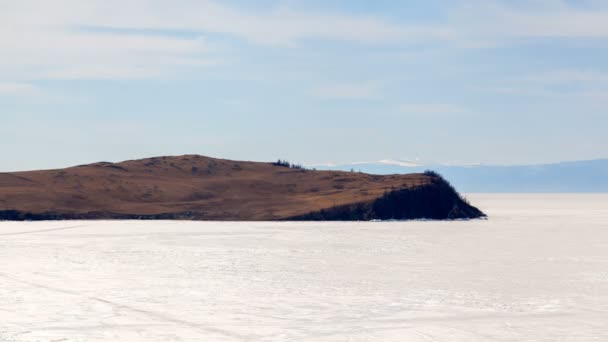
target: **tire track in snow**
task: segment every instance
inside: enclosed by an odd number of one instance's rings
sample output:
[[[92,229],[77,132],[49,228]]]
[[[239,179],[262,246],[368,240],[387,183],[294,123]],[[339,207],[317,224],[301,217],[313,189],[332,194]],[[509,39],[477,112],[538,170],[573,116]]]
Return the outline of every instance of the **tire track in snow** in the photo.
[[[9,233],[0,233],[0,236],[9,236],[24,235],[38,233],[56,231],[74,229],[78,228],[87,227],[87,225],[76,225],[78,226],[73,226],[54,228],[43,229],[30,231],[15,232]]]
[[[109,300],[84,294],[78,292],[36,283],[15,278],[9,275],[0,272],[0,277],[7,279],[11,281],[27,285],[33,287],[79,297],[109,305],[116,309],[126,310],[147,316],[153,319],[158,320],[177,325],[183,326],[197,330],[203,333],[214,333],[229,337],[236,338],[243,340],[248,340],[249,337],[230,332],[222,329],[212,327],[197,323],[179,319],[160,313],[143,309],[137,308],[133,306],[119,303]]]

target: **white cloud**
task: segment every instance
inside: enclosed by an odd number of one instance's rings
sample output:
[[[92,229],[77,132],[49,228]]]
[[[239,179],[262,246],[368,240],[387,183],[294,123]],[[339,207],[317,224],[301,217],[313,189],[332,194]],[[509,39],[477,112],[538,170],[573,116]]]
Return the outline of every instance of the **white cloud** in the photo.
[[[519,81],[528,83],[549,84],[587,84],[608,83],[608,73],[589,70],[556,70],[548,72],[533,74],[522,77]]]
[[[608,38],[608,12],[605,7],[594,11],[568,5],[561,1],[536,1],[536,7],[515,8],[504,1],[490,0],[469,0],[465,6],[446,8],[449,15],[446,20],[429,23],[411,23],[391,21],[378,17],[294,9],[284,5],[261,9],[231,7],[224,2],[207,0],[176,0],[171,2],[155,0],[88,0],[22,0],[1,2],[0,7],[0,73],[4,79],[23,81],[38,79],[100,79],[165,77],[195,68],[223,65],[226,59],[201,37],[210,34],[233,37],[254,44],[278,46],[295,46],[308,39],[347,41],[371,44],[379,43],[402,44],[415,42],[472,48],[493,46],[514,38],[541,37],[585,37]],[[341,97],[364,97],[373,90],[356,87],[337,87],[326,92]]]
[[[3,77],[17,79],[99,79],[112,78],[123,79],[152,77],[158,75],[173,72],[177,68],[211,65],[217,62],[205,55],[207,50],[204,41],[197,39],[182,39],[130,34],[114,34],[93,32],[89,33],[75,32],[66,28],[61,30],[41,27],[42,28],[23,27],[18,36],[12,36],[4,30],[0,34],[0,71]]]
[[[608,91],[608,73],[602,71],[592,70],[565,69],[561,70],[555,70],[512,77],[504,80],[494,85],[485,87],[481,90],[507,94],[549,97],[565,99],[581,98],[596,99],[604,99],[605,95]]]
[[[451,104],[432,103],[428,104],[411,104],[401,105],[398,110],[402,113],[410,115],[441,115],[462,114],[469,113],[469,110],[460,106]]]
[[[570,5],[563,1],[559,0],[529,2],[524,6],[515,7],[506,1],[488,0],[469,1],[464,5],[454,9],[451,13],[451,27],[457,31],[461,39],[477,41],[499,41],[512,38],[545,38],[549,37],[562,38],[608,38],[608,8],[602,6],[593,10],[581,8],[580,6]]]
[[[113,27],[184,30],[200,32],[210,32],[231,35],[257,43],[279,45],[295,45],[298,40],[313,38],[342,40],[372,43],[403,40],[408,38],[419,39],[423,36],[434,39],[449,36],[449,30],[434,26],[400,26],[375,17],[365,16],[353,16],[315,12],[296,11],[286,7],[279,7],[263,10],[245,10],[227,6],[225,2],[182,0],[173,1],[169,7],[166,3],[154,1],[139,1],[140,5],[130,6],[125,9],[121,1],[107,0],[100,5],[107,13],[112,8],[122,8],[119,12],[105,18],[91,18],[90,24],[94,24]]]
[[[230,7],[221,2],[198,0],[178,0],[170,2],[151,0],[134,0],[126,2],[115,0],[58,0],[54,1],[22,0],[2,3],[0,9],[0,73],[8,79],[125,79],[167,76],[186,68],[213,66],[224,63],[201,37],[210,33],[232,36],[254,43],[287,46],[294,46],[302,39],[323,39],[353,41],[368,43],[399,41],[404,39],[439,38],[450,34],[443,29],[432,27],[401,27],[377,18],[296,11],[283,7],[277,7],[265,10],[246,10]]]
[[[321,98],[332,99],[372,99],[377,98],[380,94],[381,87],[379,83],[375,82],[362,82],[358,83],[348,83],[330,84],[322,85],[313,91],[314,95]]]
[[[13,82],[0,82],[0,96],[10,96],[31,95],[39,92],[39,89],[35,86],[31,84],[27,83]]]

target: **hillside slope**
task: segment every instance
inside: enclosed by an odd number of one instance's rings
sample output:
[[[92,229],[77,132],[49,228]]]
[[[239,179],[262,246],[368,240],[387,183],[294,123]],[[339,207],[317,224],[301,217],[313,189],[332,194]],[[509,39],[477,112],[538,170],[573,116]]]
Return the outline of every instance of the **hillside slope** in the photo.
[[[468,205],[453,191],[442,190],[442,205],[425,195],[424,189],[437,190],[442,180],[434,175],[419,174],[378,176],[360,173],[336,171],[317,171],[288,168],[267,163],[224,160],[194,155],[172,157],[160,157],[114,163],[104,162],[55,170],[0,173],[0,219],[19,220],[28,219],[175,219],[216,220],[277,220],[304,217],[308,214],[328,209],[375,202],[387,193],[416,190],[419,194],[399,205],[413,207],[412,201],[432,207],[449,206],[433,218],[471,218],[483,215],[479,210],[468,210]],[[396,218],[394,213],[389,216],[349,216],[342,219]],[[424,210],[402,218],[427,218]],[[327,219],[312,216],[307,219]]]

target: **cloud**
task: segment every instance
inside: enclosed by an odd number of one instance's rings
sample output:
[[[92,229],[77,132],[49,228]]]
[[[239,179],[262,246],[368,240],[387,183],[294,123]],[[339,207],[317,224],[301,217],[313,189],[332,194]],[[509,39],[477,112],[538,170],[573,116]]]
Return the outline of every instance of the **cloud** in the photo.
[[[443,115],[462,114],[469,113],[470,111],[460,106],[451,104],[431,103],[425,104],[411,104],[401,105],[399,108],[399,112],[409,115],[419,115],[423,116],[430,115]]]
[[[176,68],[208,66],[220,63],[205,55],[207,49],[204,41],[197,39],[187,39],[129,34],[90,33],[74,32],[67,29],[60,29],[24,27],[16,37],[4,30],[0,34],[0,71],[4,77],[18,79],[127,79],[152,77],[174,72]]]
[[[282,2],[270,7],[236,7],[225,2],[206,0],[177,0],[169,2],[156,0],[88,0],[22,0],[3,2],[0,7],[0,73],[5,80],[24,81],[43,79],[133,79],[167,77],[196,69],[226,65],[228,60],[239,56],[226,56],[205,38],[212,37],[219,40],[227,37],[263,47],[296,47],[312,40],[344,41],[365,44],[390,44],[402,47],[410,43],[420,43],[445,47],[486,48],[505,43],[514,38],[545,37],[577,38],[581,37],[608,38],[608,12],[605,6],[593,11],[558,1],[536,1],[534,6],[515,7],[509,2],[493,0],[464,1],[464,5],[446,7],[446,15],[432,21],[403,22],[370,15],[358,15],[316,10],[297,10]],[[366,89],[340,87],[326,91],[339,97],[363,97]]]
[[[404,27],[373,17],[297,11],[281,6],[264,9],[241,9],[229,6],[222,2],[200,0],[178,0],[170,2],[147,0],[120,1],[116,0],[59,0],[53,1],[24,0],[3,3],[0,8],[0,72],[5,78],[26,80],[37,79],[131,79],[169,76],[186,69],[223,65],[226,59],[215,51],[202,37],[212,34],[227,36],[262,45],[293,46],[306,39],[322,39],[372,43],[401,41],[405,39],[439,38],[450,34],[442,28],[418,26]]]
[[[376,82],[362,82],[360,83],[349,83],[329,84],[323,85],[314,90],[313,93],[316,97],[327,99],[373,99],[379,96],[381,88],[380,84]]]
[[[516,38],[608,38],[608,8],[604,5],[593,9],[585,8],[559,0],[528,2],[526,6],[522,5],[516,7],[511,3],[504,1],[490,0],[469,1],[451,11],[451,27],[456,30],[460,39],[476,41],[492,41],[496,42]]]
[[[437,26],[415,25],[402,26],[371,16],[358,16],[310,11],[294,10],[284,6],[277,6],[270,8],[257,10],[253,9],[246,10],[228,6],[225,2],[182,0],[173,1],[169,7],[165,2],[149,1],[140,1],[140,6],[123,6],[122,1],[108,0],[98,4],[103,8],[102,12],[110,12],[112,8],[122,8],[119,12],[104,18],[91,17],[89,23],[109,27],[172,30],[182,30],[230,35],[255,43],[273,45],[295,45],[301,39],[325,39],[373,43],[393,41],[401,41],[405,39],[419,39],[423,37],[435,39],[451,35],[449,30]]]
[[[87,3],[65,0],[59,0],[55,2],[26,1],[3,4],[0,14],[0,74],[6,79],[26,81],[45,79],[134,79],[170,76],[183,70],[221,65],[225,62],[213,54],[207,42],[199,36],[183,37],[155,32],[117,32],[110,30],[84,29],[88,25],[103,27],[107,17],[107,8],[99,2],[93,1]],[[114,10],[120,12],[121,6],[114,2]],[[145,6],[140,9],[145,12]]]
[[[13,96],[30,95],[38,93],[39,89],[35,86],[31,84],[27,83],[11,82],[0,82],[0,96]]]
[[[590,70],[575,70],[569,69],[567,70],[556,70],[542,73],[538,73],[524,76],[519,81],[527,83],[532,83],[549,85],[570,84],[576,83],[577,84],[587,84],[608,83],[608,73]]]
[[[608,92],[608,73],[602,71],[586,69],[560,69],[536,73],[534,73],[508,78],[493,85],[487,86],[481,90],[506,94],[557,98],[570,101],[582,98],[603,100]]]

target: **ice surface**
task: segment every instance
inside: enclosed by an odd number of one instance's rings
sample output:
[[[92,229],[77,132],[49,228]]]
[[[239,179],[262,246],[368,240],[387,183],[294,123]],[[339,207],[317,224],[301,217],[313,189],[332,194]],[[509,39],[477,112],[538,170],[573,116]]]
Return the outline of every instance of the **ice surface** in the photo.
[[[608,195],[470,195],[471,201],[491,216],[488,221],[438,222],[292,223],[145,222],[141,221],[0,223],[0,341],[468,341],[608,341]]]

